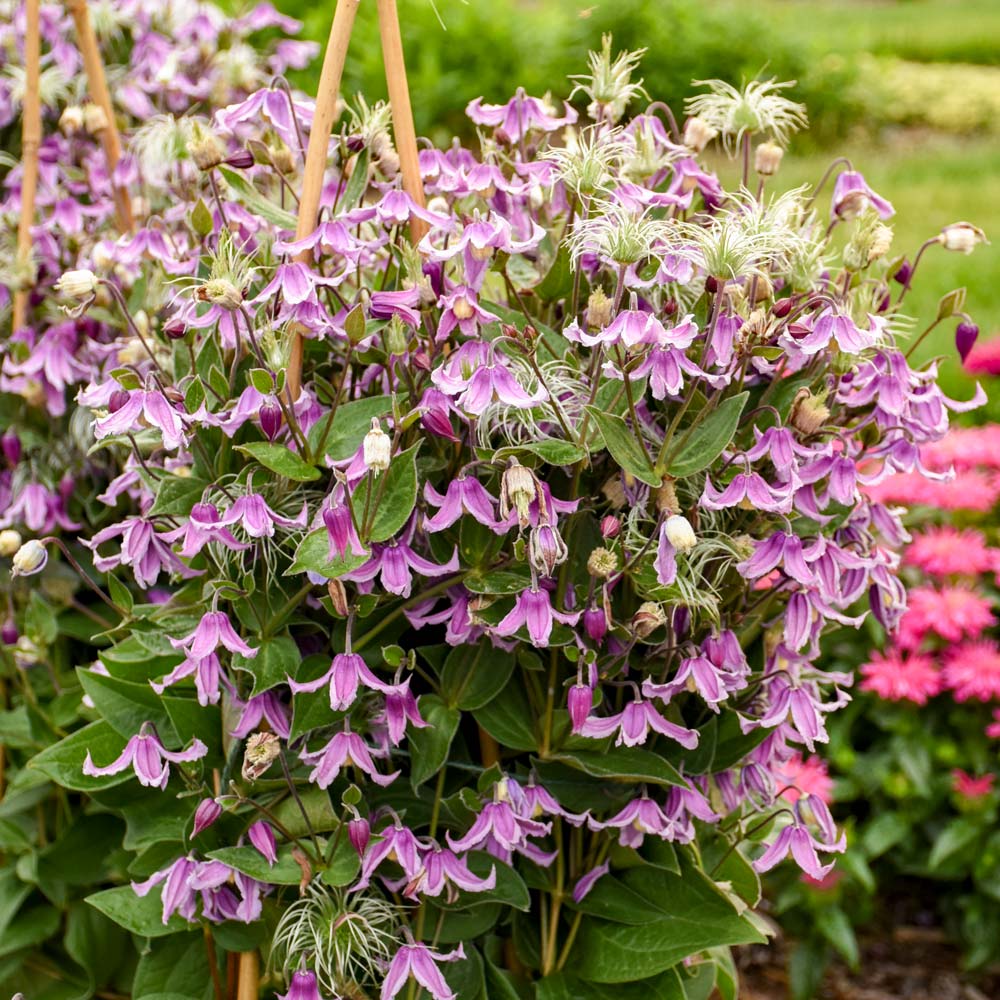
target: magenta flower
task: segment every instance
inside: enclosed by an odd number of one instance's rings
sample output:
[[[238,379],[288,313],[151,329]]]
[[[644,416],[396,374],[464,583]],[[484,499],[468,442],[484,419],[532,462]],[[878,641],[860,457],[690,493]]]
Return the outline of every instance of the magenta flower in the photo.
[[[304,528],[307,522],[308,507],[305,502],[297,518],[288,518],[278,514],[270,508],[262,496],[255,493],[247,493],[236,500],[217,523],[222,526],[240,525],[250,538],[273,537],[275,532],[275,525],[290,528]]]
[[[293,973],[288,990],[286,994],[277,994],[279,1000],[324,1000],[319,990],[316,975],[310,970],[300,970]]]
[[[222,813],[222,808],[213,798],[205,798],[199,804],[195,812],[193,827],[191,836],[196,837],[215,822]]]
[[[457,994],[452,992],[436,964],[458,961],[464,959],[465,955],[462,944],[452,951],[445,954],[434,952],[424,944],[408,944],[402,946],[393,957],[381,989],[380,1000],[392,1000],[402,989],[404,984],[411,976],[436,1000],[456,1000]]]
[[[233,653],[238,653],[248,658],[257,656],[257,649],[251,647],[239,637],[233,628],[226,613],[218,611],[205,613],[194,631],[181,638],[171,638],[170,643],[175,648],[184,650],[190,658],[201,659],[214,652],[221,646]]]
[[[217,654],[213,652],[202,658],[186,657],[178,666],[159,682],[150,681],[150,685],[158,694],[162,694],[166,688],[187,677],[194,677],[198,701],[203,706],[217,703],[221,695],[220,682],[230,686],[221,671],[221,666]]]
[[[828,808],[821,798],[809,793],[800,797],[792,807],[793,819],[790,825],[784,827],[776,838],[753,864],[756,871],[765,872],[774,867],[789,854],[806,874],[817,880],[824,878],[834,868],[834,862],[822,866],[817,851],[843,853],[846,849],[846,838],[842,832],[838,839],[836,828]],[[810,831],[808,823],[812,823],[818,828],[818,837]]]
[[[416,837],[409,828],[401,825],[397,819],[392,826],[378,832],[379,840],[367,844],[367,849],[362,862],[359,880],[350,890],[356,892],[367,887],[376,868],[384,861],[391,860],[401,867],[408,881],[417,877],[422,870],[421,847]]]
[[[484,878],[477,877],[469,870],[467,860],[459,857],[451,850],[433,844],[421,854],[422,870],[416,877],[409,880],[403,889],[403,895],[413,899],[423,896],[436,897],[447,891],[449,901],[457,897],[456,888],[472,892],[488,892],[496,886],[496,869],[492,868],[490,874]]]
[[[107,417],[97,420],[94,426],[95,435],[99,440],[112,435],[122,435],[142,429],[141,421],[160,430],[164,447],[172,451],[178,449],[184,442],[184,419],[179,411],[171,405],[160,390],[149,391],[138,389],[124,392],[126,397]]]
[[[446,564],[437,564],[417,554],[410,546],[415,529],[415,519],[412,519],[409,531],[405,531],[401,537],[384,544],[372,544],[372,558],[366,563],[342,578],[368,585],[378,577],[384,590],[401,597],[409,597],[412,589],[414,573],[427,577],[437,577],[456,572],[459,567],[457,548]]]
[[[449,293],[440,297],[438,305],[442,310],[435,337],[439,343],[448,339],[457,327],[463,336],[470,337],[476,336],[481,325],[499,321],[500,317],[488,311],[479,304],[476,291],[466,286],[457,286]]]
[[[831,205],[831,219],[838,218],[850,219],[860,215],[870,204],[883,220],[895,214],[892,204],[875,192],[868,184],[861,173],[854,171],[845,171],[838,175],[835,185]]]
[[[451,526],[464,514],[468,514],[485,526],[495,530],[498,525],[495,506],[496,502],[477,478],[462,475],[450,481],[445,495],[440,494],[428,481],[424,487],[424,498],[439,509],[437,513],[425,520],[424,525],[426,532],[433,533],[444,530]]]
[[[591,738],[604,738],[617,732],[616,745],[635,746],[646,742],[650,729],[672,739],[688,749],[694,749],[698,744],[698,733],[669,721],[659,714],[650,702],[637,698],[627,704],[621,713],[603,718],[590,717],[579,730],[580,735]]]
[[[512,98],[505,104],[496,105],[484,104],[481,97],[470,101],[466,108],[466,114],[476,124],[492,126],[496,130],[498,139],[515,144],[532,129],[547,132],[552,132],[576,122],[578,113],[566,102],[561,117],[553,110],[548,109],[542,100],[529,96],[523,88],[519,87]]]
[[[589,893],[603,876],[608,874],[610,869],[610,863],[606,861],[605,862],[593,868],[582,876],[575,884],[572,891],[572,897],[575,903],[579,904]]]
[[[198,576],[199,572],[191,569],[182,562],[164,540],[165,536],[156,532],[152,521],[137,516],[127,518],[96,533],[89,541],[80,541],[94,552],[94,565],[100,572],[107,572],[118,566],[130,566],[137,584],[144,589],[149,589],[154,585],[162,572],[175,573],[187,578]],[[101,545],[115,537],[122,537],[119,555],[101,556],[96,552]]]
[[[501,800],[486,803],[473,825],[464,836],[456,840],[448,832],[447,840],[450,847],[457,852],[483,848],[499,859],[509,863],[512,853],[516,851],[543,865],[551,863],[556,855],[543,852],[535,845],[529,843],[528,838],[546,836],[551,830],[551,825],[518,815],[510,801]]]
[[[251,843],[268,862],[272,866],[277,862],[277,846],[275,836],[272,828],[264,819],[250,825],[247,835]]]
[[[210,503],[197,503],[192,508],[187,522],[174,530],[162,534],[163,540],[173,543],[181,538],[182,544],[178,554],[185,558],[192,558],[200,553],[205,545],[213,542],[221,544],[231,551],[242,551],[250,547],[248,543],[240,542],[221,522],[221,515],[217,507]]]
[[[273,732],[281,738],[287,740],[290,735],[290,719],[287,707],[275,691],[267,691],[250,698],[244,705],[234,698],[234,708],[241,711],[237,724],[231,732],[232,736],[243,739],[259,726],[262,720],[266,720]]]
[[[301,761],[314,767],[308,778],[322,789],[326,789],[335,780],[342,768],[353,764],[371,777],[373,781],[382,786],[388,786],[399,774],[398,770],[388,776],[379,773],[372,758],[370,750],[359,735],[350,731],[349,720],[344,719],[344,731],[336,733],[326,745],[317,751],[303,751],[300,755]]]
[[[95,777],[117,774],[131,766],[140,783],[145,786],[165,789],[169,778],[169,763],[191,762],[203,758],[207,753],[207,746],[198,739],[194,739],[185,751],[168,751],[160,741],[152,724],[145,721],[138,733],[130,738],[119,757],[109,765],[100,767],[95,765],[88,750],[82,769],[85,775]]]
[[[379,719],[384,722],[391,743],[397,746],[402,740],[408,723],[416,728],[424,728],[431,725],[421,717],[417,700],[410,688],[410,676],[401,682],[382,687],[385,699],[384,715]]]
[[[580,616],[580,612],[560,612],[553,608],[549,591],[541,588],[527,588],[520,592],[512,609],[492,630],[494,634],[501,636],[513,636],[521,627],[526,627],[532,644],[536,647],[543,648],[548,646],[554,621],[574,627]]]
[[[790,513],[793,505],[793,484],[769,484],[758,472],[738,473],[724,489],[718,491],[707,477],[700,505],[709,510],[722,510],[746,503],[753,509],[775,513]]]
[[[373,674],[359,654],[351,653],[341,653],[335,655],[327,672],[314,680],[306,682],[299,682],[289,677],[287,682],[294,693],[315,692],[326,686],[329,687],[330,706],[333,711],[344,711],[350,708],[356,699],[359,683],[378,691],[385,691],[388,687]]]
[[[646,834],[666,840],[674,840],[676,832],[675,824],[654,800],[643,795],[630,802],[614,816],[605,821],[590,820],[589,825],[592,830],[619,829],[619,843],[626,847],[637,847],[641,845]]]
[[[133,891],[140,897],[145,897],[151,889],[162,882],[164,886],[162,892],[162,922],[165,926],[175,912],[189,922],[194,922],[198,896],[197,891],[188,883],[199,863],[189,856],[179,858],[166,868],[155,873],[145,881],[132,884]]]
[[[328,533],[329,541],[328,559],[343,558],[349,553],[355,557],[369,554],[358,536],[350,508],[346,505],[332,502],[323,508],[322,519]]]

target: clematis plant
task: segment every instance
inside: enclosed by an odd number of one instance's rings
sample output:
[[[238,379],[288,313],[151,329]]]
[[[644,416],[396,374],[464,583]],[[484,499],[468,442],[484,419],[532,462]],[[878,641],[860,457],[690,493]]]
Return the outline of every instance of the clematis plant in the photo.
[[[279,84],[216,99],[205,80],[159,95],[162,117],[130,125],[120,181],[136,193],[136,230],[115,235],[110,211],[85,213],[73,241],[56,239],[37,277],[29,324],[10,340],[3,384],[18,427],[68,411],[77,459],[101,492],[84,502],[74,484],[46,493],[40,532],[66,535],[44,564],[23,556],[10,604],[15,630],[39,620],[37,585],[79,579],[89,588],[63,605],[87,654],[62,661],[59,728],[21,774],[87,795],[105,817],[115,849],[88,904],[110,923],[153,938],[158,962],[196,941],[205,981],[222,994],[226,952],[263,959],[262,989],[304,996],[394,996],[420,987],[434,997],[613,995],[627,981],[651,990],[736,995],[730,945],[764,939],[758,875],[786,855],[818,878],[845,845],[825,809],[780,797],[782,768],[828,738],[827,717],[848,702],[849,675],[817,663],[825,631],[872,616],[892,628],[905,605],[889,540],[901,532],[897,514],[861,491],[895,470],[919,470],[918,448],[944,435],[954,403],[900,349],[883,201],[852,171],[827,219],[824,189],[770,193],[775,152],[805,120],[783,85],[707,86],[682,134],[660,104],[638,109],[637,54],[614,56],[610,39],[579,83],[591,120],[518,90],[507,104],[469,103],[481,147],[420,151],[426,210],[403,192],[384,107],[358,103],[331,142],[316,231],[296,241],[295,200],[315,108]],[[39,437],[7,466],[8,528],[28,530]],[[713,135],[742,153],[742,176],[730,190],[696,158]],[[109,206],[106,176],[52,173],[53,186],[87,205]],[[39,683],[20,644],[16,678],[27,704]],[[56,351],[65,363],[40,382],[31,350]],[[285,28],[265,7],[245,24]],[[769,146],[752,177],[752,143]]]

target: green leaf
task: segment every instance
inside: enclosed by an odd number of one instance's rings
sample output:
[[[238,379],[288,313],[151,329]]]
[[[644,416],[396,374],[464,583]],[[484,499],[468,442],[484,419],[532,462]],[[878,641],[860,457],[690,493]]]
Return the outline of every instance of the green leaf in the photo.
[[[728,446],[732,440],[750,392],[745,391],[726,399],[712,412],[694,428],[676,455],[671,455],[668,460],[667,472],[676,479],[688,477],[710,466]],[[682,436],[688,431],[681,431]]]
[[[498,968],[487,959],[485,963],[486,982],[490,1000],[521,1000],[520,995],[511,980],[509,973]]]
[[[218,166],[218,170],[237,199],[241,201],[248,210],[280,228],[295,231],[297,226],[297,220],[294,215],[272,202],[255,189],[247,180],[236,171],[225,166]]]
[[[408,733],[408,740],[411,756],[411,784],[415,788],[437,773],[446,763],[449,751],[462,715],[456,708],[448,706],[435,694],[422,694],[419,701],[420,714],[429,725],[424,728],[411,727]]]
[[[189,216],[191,225],[195,234],[200,237],[205,237],[212,233],[214,227],[213,216],[202,198],[199,198],[195,206],[191,211]]]
[[[657,919],[663,917],[661,911],[640,894],[635,892],[611,874],[603,875],[586,896],[578,904],[570,901],[567,905],[584,913],[604,920],[631,925],[641,925],[651,919]]]
[[[573,283],[573,272],[568,244],[563,243],[559,248],[557,255],[545,276],[534,288],[535,293],[543,302],[551,302],[566,297],[572,291]]]
[[[370,154],[369,148],[365,147],[356,156],[351,175],[345,188],[340,203],[342,211],[346,211],[356,206],[360,201],[368,185],[368,181]]]
[[[517,659],[506,651],[496,648],[487,640],[482,640],[475,647],[457,646],[450,651],[440,672],[441,692],[447,704],[466,711],[482,708],[495,698],[508,683]]]
[[[186,477],[171,475],[159,479],[155,484],[155,500],[148,516],[160,515],[178,517],[187,517],[194,505],[199,502],[208,484],[204,480],[192,476]]]
[[[861,840],[864,851],[869,858],[877,858],[903,840],[909,833],[909,824],[903,816],[895,812],[882,812],[873,819],[865,828],[862,834]]]
[[[309,464],[285,446],[261,441],[238,446],[236,450],[248,455],[269,470],[287,479],[297,482],[308,482],[320,478],[320,471]]]
[[[126,742],[107,722],[102,720],[93,723],[71,734],[31,759],[29,766],[38,770],[62,786],[74,790],[88,792],[112,787],[134,779],[133,771],[129,767],[118,774],[92,778],[83,774],[82,769],[88,748],[97,764],[106,765],[119,756]]]
[[[302,539],[297,548],[292,564],[285,573],[286,576],[312,571],[329,579],[334,579],[344,575],[359,567],[369,560],[369,555],[356,556],[349,551],[342,557],[335,555],[333,559],[329,559],[330,540],[327,530],[324,526],[309,533]]]
[[[473,712],[476,721],[505,748],[516,750],[534,750],[537,746],[537,740],[533,730],[533,715],[522,684],[508,684],[497,696],[484,706]]]
[[[513,455],[519,455],[529,453],[537,456],[550,465],[561,466],[572,465],[584,458],[587,454],[584,448],[575,443],[563,440],[552,439],[538,442],[521,444],[502,448],[494,452],[494,461],[499,461]]]
[[[345,461],[353,456],[361,446],[364,436],[369,431],[372,418],[381,418],[392,411],[392,399],[388,396],[375,396],[344,403],[337,408],[332,424],[326,437],[325,453],[335,462]],[[308,439],[311,450],[315,454],[327,429],[325,418],[316,422],[309,430]]]
[[[228,847],[209,852],[208,856],[259,881],[280,885],[298,885],[302,879],[302,870],[292,857],[292,845],[283,845],[278,852],[278,860],[271,866],[254,846],[246,845],[237,847]]]
[[[686,863],[680,876],[647,866],[624,872],[623,882],[661,910],[661,916],[636,927],[588,917],[583,920],[571,959],[572,967],[582,978],[601,983],[623,983],[657,975],[691,955],[711,947],[763,941],[763,937],[751,922],[738,914],[729,899],[698,868]]]
[[[77,673],[84,691],[91,699],[105,721],[126,740],[137,733],[144,722],[151,722],[156,726],[160,739],[169,744],[177,738],[169,716],[163,706],[161,697],[146,683],[135,683],[118,678],[95,673],[84,667],[78,667]],[[95,763],[102,766],[110,762],[95,759]]]
[[[137,965],[130,995],[137,1000],[152,1000],[155,996],[164,994],[189,997],[200,997],[205,994],[206,986],[210,981],[210,972],[207,959],[204,935],[200,932],[173,935],[151,942],[149,948],[141,956]]]
[[[466,944],[465,959],[439,966],[452,992],[462,1000],[476,1000],[484,996],[485,987],[483,961],[478,950],[473,946]]]
[[[374,542],[382,542],[394,536],[410,517],[416,504],[417,496],[417,480],[416,455],[420,446],[419,442],[410,448],[394,456],[388,470],[384,473],[385,479],[384,483],[376,481],[371,486],[373,497],[379,497],[368,539]],[[361,485],[355,492],[353,501],[355,512],[364,511],[367,485]]]
[[[836,950],[852,969],[858,969],[860,959],[857,940],[850,922],[843,909],[838,906],[828,905],[818,908],[815,915],[817,927],[822,935]]]
[[[325,884],[337,887],[348,885],[355,881],[360,870],[360,858],[346,833],[341,835],[332,859],[322,874],[322,880]]]
[[[928,860],[928,866],[931,871],[937,870],[956,855],[968,849],[980,836],[983,830],[981,821],[976,818],[963,816],[953,820],[946,825],[936,839]]]
[[[463,583],[468,589],[474,593],[493,595],[504,595],[517,594],[531,585],[530,575],[513,571],[497,570],[480,574],[473,573],[466,577]]]
[[[496,884],[494,889],[488,892],[478,893],[459,890],[454,903],[439,903],[445,910],[457,910],[496,904],[502,904],[524,912],[530,910],[530,898],[527,886],[519,874],[510,866],[483,851],[471,851],[466,855],[470,870],[477,878],[487,878],[491,870],[495,872]]]
[[[612,986],[584,981],[576,978],[570,972],[559,972],[535,982],[535,1000],[686,1000],[680,973],[672,968],[654,977],[637,982],[616,984]]]
[[[92,986],[99,988],[109,984],[127,955],[127,939],[123,930],[103,914],[81,901],[75,901],[70,907],[67,916],[67,927],[64,941],[67,952],[88,975]]]
[[[553,758],[592,776],[611,781],[635,783],[644,782],[654,783],[665,787],[674,786],[687,787],[687,782],[671,764],[654,752],[638,747],[616,747],[604,753],[593,751],[566,751],[553,755]]]
[[[966,288],[960,287],[947,293],[940,299],[936,319],[940,321],[962,312],[965,306],[966,296]]]
[[[60,911],[48,904],[44,904],[28,908],[18,913],[17,918],[0,938],[0,958],[22,949],[35,948],[57,932],[61,920]]]
[[[605,412],[595,406],[585,406],[585,408],[599,431],[606,447],[620,467],[635,478],[651,486],[660,486],[662,479],[654,470],[647,455],[633,433],[622,418]]]
[[[254,682],[251,695],[255,696],[284,682],[287,677],[295,678],[302,658],[294,639],[288,636],[279,636],[262,641],[254,658],[247,658],[240,654],[233,654],[233,663],[236,668],[252,675]]]
[[[133,933],[146,937],[161,937],[191,928],[189,924],[175,912],[165,924],[162,919],[162,882],[143,897],[139,897],[130,886],[122,886],[97,892],[85,898],[88,903],[120,926]]]

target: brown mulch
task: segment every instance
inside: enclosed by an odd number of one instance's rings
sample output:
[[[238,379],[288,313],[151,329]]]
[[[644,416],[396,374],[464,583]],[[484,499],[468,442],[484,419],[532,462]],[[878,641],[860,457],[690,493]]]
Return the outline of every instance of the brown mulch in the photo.
[[[936,928],[896,927],[889,937],[868,940],[862,943],[862,962],[858,972],[853,972],[840,963],[832,963],[816,1000],[1000,1000],[1000,974],[968,974],[961,970],[959,953]],[[758,946],[741,949],[738,955],[741,983],[740,1000],[787,1000],[788,995],[785,965],[786,950],[781,939],[768,946]]]

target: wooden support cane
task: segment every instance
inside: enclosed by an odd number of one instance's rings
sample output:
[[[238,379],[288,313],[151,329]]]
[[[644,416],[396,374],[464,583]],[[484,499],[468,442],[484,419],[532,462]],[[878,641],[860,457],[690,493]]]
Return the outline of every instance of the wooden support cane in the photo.
[[[316,227],[325,171],[330,133],[334,122],[338,95],[352,30],[360,0],[338,0],[322,68],[313,123],[308,144],[299,209],[296,239],[302,239],[311,234]],[[377,0],[377,6],[384,63],[397,152],[399,156],[404,189],[419,206],[425,207],[425,198],[419,166],[417,144],[404,60],[396,0]],[[292,405],[299,396],[304,343],[301,328],[294,328],[286,377],[286,389],[289,401]],[[422,219],[410,218],[410,239],[417,243],[428,230]],[[310,252],[306,251],[296,259],[306,263],[310,262]]]
[[[22,107],[22,172],[20,198],[20,216],[18,225],[16,262],[19,287],[14,296],[12,310],[12,333],[25,324],[29,293],[28,281],[31,268],[32,226],[34,221],[41,137],[40,61],[40,0],[26,0],[25,66],[26,70],[25,92]]]
[[[76,28],[78,46],[82,57],[87,78],[90,100],[102,110],[105,118],[104,126],[100,131],[100,137],[110,175],[121,158],[121,144],[96,35],[93,28],[85,0],[67,0],[67,5],[72,15]],[[125,188],[115,185],[112,180],[119,230],[124,234],[133,230],[133,218],[130,198]]]
[[[256,951],[239,953],[236,1000],[257,1000],[259,992],[259,957]]]

